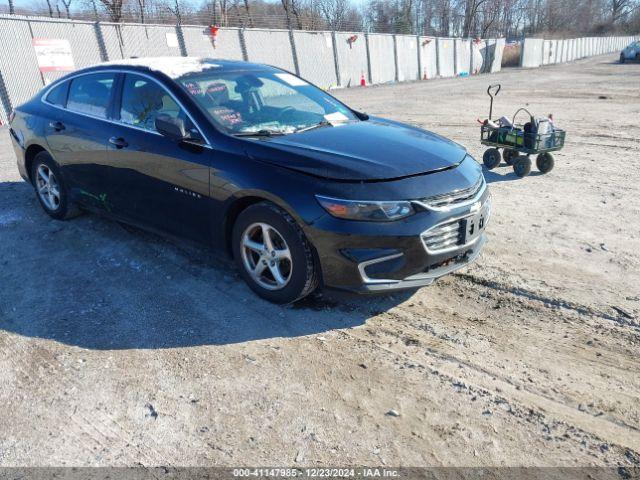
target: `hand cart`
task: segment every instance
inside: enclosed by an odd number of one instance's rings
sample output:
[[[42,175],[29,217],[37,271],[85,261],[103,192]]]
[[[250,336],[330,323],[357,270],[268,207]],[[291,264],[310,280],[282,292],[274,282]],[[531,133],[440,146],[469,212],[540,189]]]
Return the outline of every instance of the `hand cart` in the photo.
[[[552,126],[543,132],[539,132],[536,119],[526,108],[519,108],[514,115],[510,126],[496,126],[488,124],[492,119],[492,110],[494,97],[498,94],[501,88],[500,84],[488,86],[487,93],[490,99],[489,119],[481,125],[481,144],[491,147],[484,152],[483,159],[484,165],[490,170],[498,166],[501,161],[499,149],[503,148],[502,157],[506,164],[512,166],[515,173],[518,177],[523,177],[529,174],[531,170],[531,163],[530,155],[537,155],[536,164],[539,171],[544,174],[552,170],[554,166],[554,158],[550,152],[559,150],[564,146],[565,132]],[[516,124],[516,116],[523,111],[529,114],[530,121],[524,124]]]

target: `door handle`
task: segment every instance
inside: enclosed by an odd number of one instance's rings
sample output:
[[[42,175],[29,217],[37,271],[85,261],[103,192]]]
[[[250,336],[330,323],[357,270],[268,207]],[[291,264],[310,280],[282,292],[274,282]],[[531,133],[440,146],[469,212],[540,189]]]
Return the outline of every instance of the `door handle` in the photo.
[[[119,149],[124,148],[128,146],[128,143],[123,138],[119,137],[110,137],[109,142],[117,148]]]
[[[52,128],[56,131],[60,131],[65,130],[65,126],[62,122],[58,121],[54,121],[49,124],[50,127]]]

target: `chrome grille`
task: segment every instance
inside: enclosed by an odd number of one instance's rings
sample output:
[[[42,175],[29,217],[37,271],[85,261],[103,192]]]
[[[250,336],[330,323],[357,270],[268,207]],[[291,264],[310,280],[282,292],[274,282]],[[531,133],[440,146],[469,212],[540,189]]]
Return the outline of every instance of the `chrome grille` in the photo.
[[[466,202],[474,200],[477,195],[484,189],[485,185],[484,175],[480,175],[479,179],[473,186],[447,193],[425,198],[420,200],[419,203],[430,209],[439,210],[456,207]]]
[[[431,252],[445,251],[449,249],[454,248],[462,243],[464,235],[463,221],[461,219],[457,219],[439,225],[425,232],[421,236],[422,240],[427,250]]]

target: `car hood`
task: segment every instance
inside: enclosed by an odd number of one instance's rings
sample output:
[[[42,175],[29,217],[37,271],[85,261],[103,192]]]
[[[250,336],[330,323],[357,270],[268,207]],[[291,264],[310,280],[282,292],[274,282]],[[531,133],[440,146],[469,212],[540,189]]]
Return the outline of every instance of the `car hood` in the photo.
[[[456,143],[430,132],[393,121],[377,119],[320,128],[297,134],[267,138],[254,143],[261,146],[252,156],[259,160],[324,178],[349,181],[370,181],[394,179],[439,171],[457,166],[466,157],[466,150]]]

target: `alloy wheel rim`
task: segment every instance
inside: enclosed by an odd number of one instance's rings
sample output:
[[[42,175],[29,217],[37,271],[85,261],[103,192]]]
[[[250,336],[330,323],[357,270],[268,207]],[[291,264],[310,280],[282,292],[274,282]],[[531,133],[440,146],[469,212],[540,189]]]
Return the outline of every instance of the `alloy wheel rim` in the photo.
[[[274,227],[265,223],[254,223],[246,228],[241,238],[241,254],[244,266],[247,272],[257,284],[266,289],[275,291],[284,288],[290,282],[293,267],[290,249],[283,237]]]
[[[40,164],[37,169],[36,176],[36,187],[40,198],[45,205],[49,210],[54,211],[60,208],[60,189],[59,184],[54,174],[46,164]]]

